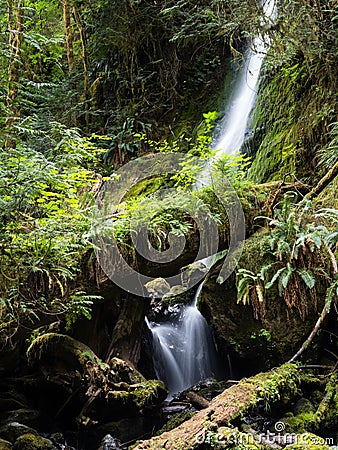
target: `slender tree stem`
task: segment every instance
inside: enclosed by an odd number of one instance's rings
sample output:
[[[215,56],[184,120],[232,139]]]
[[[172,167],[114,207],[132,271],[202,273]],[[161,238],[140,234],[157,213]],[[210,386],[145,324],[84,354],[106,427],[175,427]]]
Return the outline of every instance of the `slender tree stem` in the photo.
[[[309,336],[297,352],[287,363],[293,363],[310,345],[313,339],[317,333],[320,327],[328,313],[332,300],[331,300],[329,304],[325,304],[323,308],[322,312]],[[333,269],[334,277],[338,272],[337,262],[334,254],[331,249],[327,246],[327,250],[330,256]]]

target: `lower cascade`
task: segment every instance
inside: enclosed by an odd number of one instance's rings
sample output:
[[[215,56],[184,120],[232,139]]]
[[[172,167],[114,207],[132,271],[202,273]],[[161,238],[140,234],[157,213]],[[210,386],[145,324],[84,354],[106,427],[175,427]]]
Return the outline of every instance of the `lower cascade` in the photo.
[[[198,288],[192,303],[183,307],[178,317],[170,323],[163,323],[159,324],[151,323],[147,320],[147,324],[152,333],[153,339],[153,356],[154,366],[157,377],[165,382],[169,391],[169,397],[186,389],[204,379],[212,377],[217,378],[219,374],[218,359],[210,329],[205,319],[199,311],[197,307],[197,303],[202,287],[202,283]]]

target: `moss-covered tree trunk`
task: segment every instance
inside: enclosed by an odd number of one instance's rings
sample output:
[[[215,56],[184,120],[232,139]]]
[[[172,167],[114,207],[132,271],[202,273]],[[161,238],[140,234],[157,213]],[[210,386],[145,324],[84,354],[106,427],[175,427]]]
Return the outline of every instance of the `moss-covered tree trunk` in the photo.
[[[22,39],[22,9],[24,5],[22,0],[8,0],[7,5],[8,17],[7,15],[9,34],[8,42],[9,50],[8,79],[7,100],[7,108],[8,110],[5,125],[7,135],[6,137],[5,146],[7,149],[16,147],[16,140],[12,131],[12,127],[19,114],[19,109],[17,99],[19,90],[20,70],[20,66]]]
[[[246,379],[226,390],[211,401],[209,407],[202,410],[190,419],[174,429],[161,435],[140,443],[134,448],[139,449],[159,449],[164,448],[168,450],[178,450],[210,448],[210,446],[206,446],[205,438],[211,441],[213,436],[222,435],[226,438],[226,436],[235,432],[239,433],[233,424],[237,420],[243,417],[244,414],[256,407],[261,402],[272,403],[286,394],[296,395],[299,376],[296,366],[286,364],[275,370],[265,373],[261,373],[253,377]],[[262,446],[257,445],[249,448],[262,448]]]

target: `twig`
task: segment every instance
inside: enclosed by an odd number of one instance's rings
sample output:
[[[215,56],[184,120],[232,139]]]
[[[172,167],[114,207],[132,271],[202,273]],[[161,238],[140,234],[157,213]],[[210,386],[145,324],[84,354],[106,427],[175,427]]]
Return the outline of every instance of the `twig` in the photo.
[[[329,311],[332,300],[331,300],[329,305],[325,304],[323,308],[322,312],[309,336],[298,351],[288,362],[288,363],[292,363],[308,348],[319,329]],[[338,274],[337,260],[336,262],[335,256],[329,247],[327,247],[327,250],[330,256],[332,264],[334,277]]]

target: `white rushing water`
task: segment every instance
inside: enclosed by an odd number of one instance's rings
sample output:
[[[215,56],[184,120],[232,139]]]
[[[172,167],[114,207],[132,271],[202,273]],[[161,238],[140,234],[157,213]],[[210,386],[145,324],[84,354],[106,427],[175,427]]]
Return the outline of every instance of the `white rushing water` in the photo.
[[[218,376],[217,356],[210,329],[206,321],[197,308],[197,302],[202,288],[202,284],[200,284],[195,295],[194,301],[190,305],[183,307],[180,316],[176,320],[171,323],[155,324],[147,322],[153,337],[153,358],[155,370],[157,377],[165,382],[169,391],[170,397],[174,394],[182,391],[204,379]]]
[[[256,36],[253,40],[245,55],[243,66],[238,77],[238,81],[231,101],[220,128],[219,136],[213,144],[213,148],[218,151],[217,154],[227,153],[231,155],[237,152],[239,152],[244,141],[250,114],[254,105],[259,77],[260,71],[266,54],[269,48],[270,43],[267,36]],[[263,4],[263,8],[265,17],[264,22],[273,22],[276,14],[275,0],[266,0]]]
[[[172,322],[159,324],[147,323],[153,337],[153,355],[154,365],[157,377],[165,382],[170,392],[170,396],[184,390],[202,380],[206,378],[217,376],[217,356],[212,337],[208,324],[197,308],[197,303],[203,284],[202,282],[197,289],[194,301],[191,305],[183,307],[180,316]],[[224,153],[231,154],[239,152],[244,142],[249,119],[255,100],[260,71],[270,44],[267,36],[262,35],[255,37],[246,53],[243,66],[239,74],[234,93],[221,124],[219,135],[213,144],[213,148],[216,152],[216,158]],[[275,0],[265,0],[263,4],[264,16],[264,23],[268,26],[272,24],[276,16]],[[196,183],[197,188],[210,184],[212,161],[208,161],[205,168],[200,175]],[[231,373],[231,362],[228,356]]]

